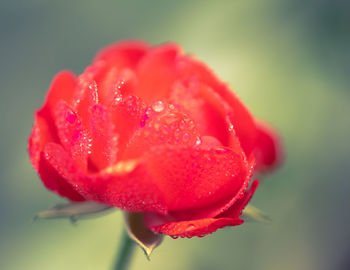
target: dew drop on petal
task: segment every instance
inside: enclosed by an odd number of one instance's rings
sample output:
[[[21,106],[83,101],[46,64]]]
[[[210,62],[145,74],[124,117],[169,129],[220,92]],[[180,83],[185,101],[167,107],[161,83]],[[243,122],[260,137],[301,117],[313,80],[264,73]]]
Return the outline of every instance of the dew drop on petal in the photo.
[[[147,121],[150,117],[150,111],[148,108],[142,117],[140,121],[140,126],[141,128],[145,126]]]
[[[117,86],[118,90],[121,90],[124,84],[125,84],[125,80],[120,80],[117,82]]]
[[[71,124],[73,124],[76,120],[77,118],[75,114],[71,112],[67,112],[66,116],[66,120]]]
[[[201,145],[202,141],[200,137],[197,137],[196,141],[195,142],[195,146],[197,146]]]
[[[164,105],[162,101],[157,101],[152,105],[152,109],[156,112],[162,112],[164,109]]]
[[[97,104],[99,103],[98,90],[96,81],[92,81],[89,85],[90,93],[91,93],[93,102]]]
[[[190,138],[190,135],[188,133],[184,133],[183,136],[183,140],[184,142],[188,142]]]
[[[185,230],[188,231],[194,230],[196,228],[193,224],[189,224]]]

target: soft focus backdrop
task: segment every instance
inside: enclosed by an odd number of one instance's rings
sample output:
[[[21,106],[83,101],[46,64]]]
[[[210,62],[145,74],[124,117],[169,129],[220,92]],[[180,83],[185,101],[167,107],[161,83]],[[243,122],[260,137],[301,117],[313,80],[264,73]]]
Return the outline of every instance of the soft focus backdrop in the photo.
[[[201,239],[167,239],[153,254],[151,262],[147,261],[141,250],[137,249],[131,269],[182,269],[303,270],[350,269],[350,179],[349,175],[350,157],[350,28],[350,2],[346,0],[308,0],[164,1],[132,1],[128,0],[88,1],[1,0],[0,5],[0,122],[0,269],[87,269],[109,269],[115,254],[123,224],[120,212],[93,219],[80,221],[75,227],[66,220],[31,221],[34,214],[64,201],[45,189],[30,164],[26,150],[33,119],[33,111],[40,106],[53,76],[62,69],[70,69],[79,75],[89,63],[98,49],[114,41],[133,38],[143,39],[155,44],[171,41],[181,44],[185,51],[195,55],[211,66],[222,79],[228,82],[256,116],[265,119],[279,130],[284,140],[287,155],[284,167],[273,175],[266,175],[251,203],[268,213],[273,218],[271,224],[247,223],[243,226],[227,228]]]

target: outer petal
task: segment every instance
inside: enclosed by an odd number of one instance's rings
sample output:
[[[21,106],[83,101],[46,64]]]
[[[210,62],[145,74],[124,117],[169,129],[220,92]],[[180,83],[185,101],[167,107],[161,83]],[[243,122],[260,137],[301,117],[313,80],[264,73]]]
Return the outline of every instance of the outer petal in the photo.
[[[222,148],[210,149],[164,145],[165,146],[153,147],[151,150],[144,158],[147,170],[152,176],[164,196],[170,211],[182,210],[199,208],[211,205],[229,196],[233,197],[238,193],[247,180],[246,177],[248,170],[246,162],[239,153],[235,153],[232,149],[226,149]]]
[[[251,185],[243,194],[229,209],[218,216],[219,217],[227,217],[234,218],[239,217],[242,213],[242,212],[245,207],[249,202],[256,190],[259,184],[259,180],[255,180]]]
[[[225,212],[218,216],[214,218],[205,218],[192,220],[176,221],[172,221],[177,218],[171,217],[165,217],[157,216],[153,214],[145,214],[145,221],[148,227],[153,231],[157,233],[161,233],[169,235],[174,238],[181,237],[190,237],[197,236],[201,237],[211,233],[222,227],[239,225],[243,223],[243,220],[239,218],[242,212],[242,211],[249,201],[254,193],[259,183],[256,179],[252,184],[250,188],[237,200],[233,206]]]
[[[59,195],[67,198],[73,201],[84,201],[85,199],[84,197],[74,190],[68,180],[63,177],[58,173],[56,169],[51,166],[52,165],[47,162],[47,158],[43,152],[42,153],[41,158],[38,167],[38,172],[45,186]],[[61,157],[56,157],[59,158]]]
[[[168,214],[173,217],[177,220],[188,220],[208,218],[216,217],[229,209],[241,198],[243,193],[247,188],[251,179],[254,169],[254,159],[250,159],[246,164],[246,171],[245,178],[242,182],[239,191],[236,193],[230,194],[226,197],[216,202],[214,201],[209,205],[204,207],[193,209],[178,211],[173,211]]]
[[[194,236],[202,237],[209,234],[214,232],[218,229],[228,226],[236,226],[242,224],[244,220],[237,218],[209,218],[205,219],[195,220],[190,221],[172,222],[150,228],[153,232],[166,234],[172,236],[173,238],[182,237],[186,237],[190,238]]]
[[[69,103],[72,98],[76,81],[74,76],[75,75],[68,71],[62,71],[56,75],[48,91],[44,104],[35,114],[35,120],[31,135],[30,135],[28,147],[31,162],[34,168],[39,174],[46,187],[56,193],[73,201],[79,201],[86,200],[72,188],[70,184],[53,170],[51,166],[46,162],[42,152],[45,146],[49,142],[59,142],[59,140],[56,127],[54,123],[53,110],[58,101],[63,100]]]
[[[68,71],[62,71],[56,75],[53,80],[49,89],[44,103],[42,107],[38,112],[42,115],[48,116],[52,115],[52,111],[55,105],[58,101],[62,100],[70,104],[74,93],[74,89],[76,85],[76,80],[75,76],[72,72]]]
[[[275,130],[271,127],[261,122],[257,122],[257,138],[255,147],[254,151],[257,164],[257,171],[263,171],[270,170],[274,168],[280,164],[282,157],[281,149],[280,144],[280,140]]]
[[[29,153],[33,166],[37,171],[40,160],[40,153],[47,142],[52,141],[58,142],[58,140],[56,127],[55,127],[52,115],[53,108],[59,100],[64,100],[69,103],[73,94],[74,89],[75,85],[75,77],[71,72],[67,71],[62,71],[55,76],[49,89],[45,101],[43,105],[35,114],[35,120],[33,128],[29,140]]]
[[[192,80],[178,80],[172,85],[172,89],[170,93],[170,100],[184,109],[198,124],[200,134],[215,137],[225,146],[230,146],[230,137],[229,124],[227,121],[229,107],[216,92],[208,86],[194,79]]]
[[[162,195],[150,176],[143,166],[139,166],[135,163],[124,164],[120,164],[103,174],[89,174],[83,173],[81,169],[75,165],[75,163],[59,144],[48,143],[45,148],[45,157],[49,164],[64,178],[83,196],[87,199],[96,201],[100,203],[120,208],[127,211],[136,212],[147,211],[160,213],[164,215],[167,213],[167,208],[164,202]]]
[[[178,60],[178,76],[181,78],[195,78],[209,86],[221,96],[233,110],[233,114],[231,116],[231,121],[240,140],[243,149],[248,157],[253,150],[256,137],[256,130],[253,117],[245,106],[227,85],[220,81],[207,66],[199,61],[188,57],[190,56],[183,56],[181,60]]]

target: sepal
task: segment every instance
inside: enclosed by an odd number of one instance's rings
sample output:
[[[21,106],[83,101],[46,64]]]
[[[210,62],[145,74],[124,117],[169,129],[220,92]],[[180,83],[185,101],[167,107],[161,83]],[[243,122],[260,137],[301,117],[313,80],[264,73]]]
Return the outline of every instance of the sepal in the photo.
[[[268,223],[272,221],[270,217],[265,213],[259,209],[251,205],[247,205],[243,211],[242,213],[243,217],[243,218],[247,218],[249,220],[266,223]]]
[[[52,208],[38,213],[34,216],[33,220],[44,219],[67,218],[73,223],[76,222],[77,219],[91,217],[97,214],[104,213],[112,209],[113,208],[107,205],[101,204],[91,201],[85,201],[83,202],[71,202],[64,204],[58,205]]]
[[[142,213],[124,212],[125,221],[126,225],[126,230],[130,238],[140,246],[146,255],[147,259],[150,259],[150,256],[153,250],[161,243],[163,239],[163,235],[154,233],[146,227]]]

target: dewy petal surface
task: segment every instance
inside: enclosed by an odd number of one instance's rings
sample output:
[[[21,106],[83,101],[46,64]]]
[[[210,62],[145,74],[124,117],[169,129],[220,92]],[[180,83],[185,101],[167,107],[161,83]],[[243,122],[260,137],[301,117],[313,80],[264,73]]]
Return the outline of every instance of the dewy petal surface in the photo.
[[[171,222],[162,225],[151,227],[151,230],[157,233],[161,233],[169,235],[174,238],[181,237],[186,237],[190,238],[195,236],[202,237],[209,234],[214,232],[220,228],[228,226],[236,226],[242,224],[244,221],[238,218],[206,218],[208,219],[193,220],[189,221]]]
[[[115,133],[113,124],[108,109],[98,103],[90,108],[91,134],[91,148],[89,157],[91,161],[97,170],[101,170],[109,166],[111,166],[117,162],[118,144],[118,135]]]
[[[56,105],[55,114],[55,120],[58,133],[61,143],[66,150],[71,156],[76,164],[85,171],[87,170],[87,159],[91,146],[91,137],[89,133],[84,128],[81,120],[79,116],[74,112],[72,108],[68,106],[65,102],[61,101]]]
[[[120,208],[127,211],[135,212],[146,211],[160,213],[164,215],[167,213],[167,207],[161,193],[155,184],[153,179],[148,173],[142,165],[138,166],[127,172],[120,171],[118,173],[112,171],[100,174],[88,174],[83,172],[73,161],[66,151],[59,144],[50,143],[45,146],[45,157],[48,162],[68,183],[72,185],[77,192],[87,199],[96,201],[100,203]]]
[[[247,168],[245,163],[241,156],[230,149],[206,149],[163,145],[165,146],[154,147],[144,158],[146,164],[147,170],[157,182],[158,187],[164,195],[169,209],[171,211],[197,208],[212,204],[221,199],[238,192],[246,180]]]
[[[194,147],[200,140],[196,124],[189,116],[189,115],[176,109],[173,104],[168,104],[167,102],[159,100],[153,103],[145,112],[144,121],[140,123],[138,128],[130,139],[126,150],[123,156],[123,159],[131,159],[139,157],[146,153],[154,146],[166,144],[173,145]]]
[[[72,201],[83,201],[86,199],[76,191],[73,188],[68,179],[59,174],[56,168],[51,165],[47,160],[48,158],[44,152],[41,152],[41,156],[40,161],[38,165],[38,169],[37,170],[45,186],[59,195],[67,198]]]
[[[216,217],[177,221],[172,221],[177,219],[171,216],[167,217],[162,217],[158,215],[150,214],[145,214],[145,221],[148,227],[153,231],[157,233],[163,233],[169,235],[173,237],[189,237],[197,236],[201,237],[211,233],[215,231],[220,228],[228,226],[236,226],[242,224],[243,220],[239,218],[244,208],[248,203],[253,195],[259,183],[258,181],[254,181],[252,184],[232,206],[225,212]]]
[[[52,114],[52,107],[60,100],[70,101],[72,97],[75,85],[75,77],[71,72],[67,71],[62,71],[56,75],[52,82],[45,100],[43,105],[39,110],[35,112],[35,120],[33,128],[29,140],[29,154],[33,165],[36,170],[40,159],[40,153],[47,142],[52,141],[58,141],[57,132],[54,122]]]
[[[46,161],[44,157],[43,150],[45,146],[48,142],[60,142],[54,120],[54,114],[53,109],[59,101],[71,102],[76,82],[75,75],[68,71],[62,71],[56,75],[52,82],[43,105],[35,114],[35,122],[29,140],[29,153],[33,166],[40,176],[45,186],[56,193],[73,201],[81,201],[85,200],[82,196],[75,191],[67,181],[58,174]]]
[[[177,81],[172,85],[172,89],[170,93],[170,100],[184,109],[198,124],[200,132],[203,135],[215,137],[225,146],[229,146],[229,126],[226,120],[229,109],[228,105],[208,86],[199,82],[194,79],[191,80]]]
[[[195,78],[215,90],[230,107],[233,111],[231,122],[232,122],[241,143],[241,145],[247,156],[253,151],[256,138],[256,129],[253,116],[252,116],[247,108],[226,84],[220,81],[212,71],[203,63],[193,58],[184,55],[181,60],[178,61],[178,76],[184,78]]]

